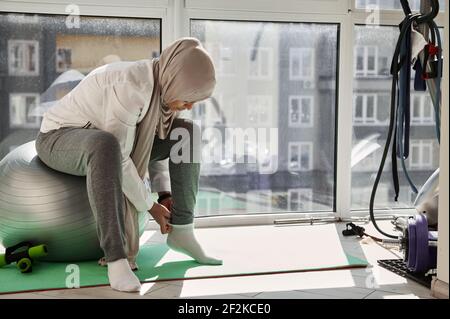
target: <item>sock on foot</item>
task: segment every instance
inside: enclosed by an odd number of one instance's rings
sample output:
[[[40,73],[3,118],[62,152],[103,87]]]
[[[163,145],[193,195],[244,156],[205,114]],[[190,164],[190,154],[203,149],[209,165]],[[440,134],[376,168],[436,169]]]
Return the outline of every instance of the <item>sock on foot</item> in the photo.
[[[130,261],[129,260],[129,264],[132,271],[138,271],[139,269],[138,264],[136,262]],[[106,257],[103,257],[98,260],[98,265],[104,267],[108,266],[107,265]]]
[[[217,265],[221,265],[223,263],[222,260],[211,257],[206,255],[196,238],[194,232],[194,225],[192,222],[191,224],[181,225],[177,225],[169,224],[173,227],[167,238],[167,244],[170,248],[174,250],[185,254],[191,257],[201,264]]]
[[[120,291],[127,292],[133,292],[140,291],[141,285],[138,279],[132,271],[129,264],[127,259],[123,258],[112,262],[108,262],[108,274],[110,285],[113,289]]]

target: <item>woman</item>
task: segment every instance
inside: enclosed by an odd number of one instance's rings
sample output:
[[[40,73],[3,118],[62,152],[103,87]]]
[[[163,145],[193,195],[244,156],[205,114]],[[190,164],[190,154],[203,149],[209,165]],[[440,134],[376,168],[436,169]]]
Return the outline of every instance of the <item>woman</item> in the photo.
[[[206,255],[194,235],[193,213],[197,194],[200,165],[191,159],[199,155],[199,147],[192,138],[197,127],[189,120],[177,118],[179,111],[191,109],[195,103],[211,96],[216,82],[212,60],[199,41],[193,38],[183,38],[173,43],[162,52],[160,58],[133,62],[118,62],[102,66],[92,71],[68,94],[46,112],[36,142],[37,153],[42,161],[51,168],[72,175],[86,176],[88,198],[96,220],[100,245],[104,252],[111,288],[122,291],[139,291],[140,282],[131,270],[137,268],[135,260],[139,247],[137,213],[148,211],[159,225],[162,233],[168,233],[167,242],[170,248],[187,254],[200,263],[217,265],[223,262]],[[189,142],[189,154],[191,161],[178,163],[169,159],[173,145]],[[180,141],[170,139],[170,133],[175,129],[186,130],[191,138]],[[159,193],[158,203],[152,202],[149,190]],[[146,173],[150,176],[151,188],[146,181]]]

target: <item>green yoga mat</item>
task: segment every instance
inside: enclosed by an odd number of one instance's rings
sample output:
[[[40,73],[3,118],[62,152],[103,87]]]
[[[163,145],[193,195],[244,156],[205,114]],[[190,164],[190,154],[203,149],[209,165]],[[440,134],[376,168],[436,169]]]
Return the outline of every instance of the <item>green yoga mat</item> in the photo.
[[[270,226],[196,229],[196,236],[208,253],[213,256],[220,256],[223,260],[223,265],[217,266],[200,265],[189,257],[169,249],[165,244],[159,243],[142,245],[137,261],[140,268],[136,274],[142,282],[148,282],[179,279],[200,278],[290,272],[325,270],[364,267],[368,265],[367,261],[355,257],[346,253],[340,244],[339,238],[335,227],[331,225],[322,225],[313,227],[278,227]],[[98,266],[96,261],[88,261],[75,264],[38,262],[34,264],[32,273],[24,274],[20,273],[14,264],[0,268],[0,293],[6,293],[67,288],[77,284],[78,278],[80,287],[108,285],[107,268]],[[146,237],[150,238],[156,231],[146,231]]]

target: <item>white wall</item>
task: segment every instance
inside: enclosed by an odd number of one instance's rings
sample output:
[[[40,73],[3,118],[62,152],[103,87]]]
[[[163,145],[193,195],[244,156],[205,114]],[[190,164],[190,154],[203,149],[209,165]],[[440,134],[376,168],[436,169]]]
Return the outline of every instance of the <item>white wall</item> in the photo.
[[[444,62],[444,73],[443,71],[444,80],[442,85],[443,91],[441,122],[440,164],[440,181],[439,214],[439,221],[438,219],[439,229],[438,256],[438,265],[437,276],[439,280],[449,283],[449,196],[448,198],[449,190],[449,109],[449,67],[448,63],[449,59],[449,12],[448,1],[446,1],[445,24],[445,32],[444,47],[445,51]]]

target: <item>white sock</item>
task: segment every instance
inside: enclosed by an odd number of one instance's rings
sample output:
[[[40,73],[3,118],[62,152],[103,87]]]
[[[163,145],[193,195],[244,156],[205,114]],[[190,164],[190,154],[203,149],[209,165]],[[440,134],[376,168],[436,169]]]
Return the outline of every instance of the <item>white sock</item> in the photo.
[[[129,264],[132,271],[136,271],[140,269],[139,268],[136,262],[130,261],[129,260]],[[98,260],[98,265],[104,267],[106,267],[107,266],[106,257],[103,257]]]
[[[196,238],[194,232],[194,225],[192,222],[191,224],[181,225],[176,225],[170,224],[172,227],[171,233],[170,231],[167,238],[167,244],[170,248],[174,250],[185,254],[191,257],[201,264],[218,265],[222,265],[222,260],[217,259],[206,255]]]
[[[132,271],[129,264],[127,259],[125,258],[108,263],[108,274],[110,285],[113,289],[126,292],[133,292],[140,291],[141,285],[138,279]]]

